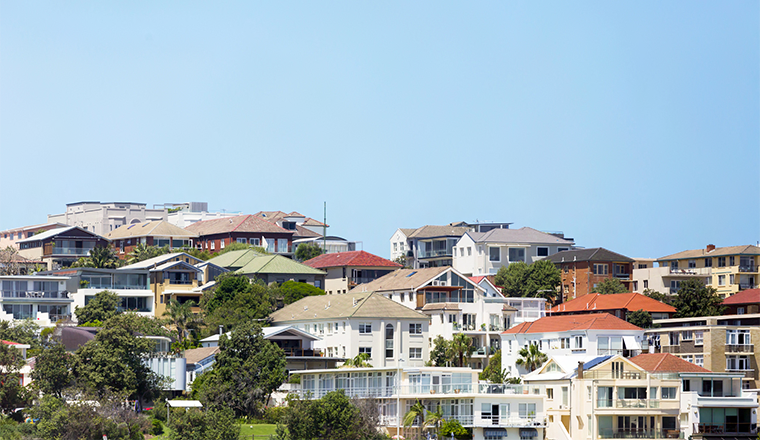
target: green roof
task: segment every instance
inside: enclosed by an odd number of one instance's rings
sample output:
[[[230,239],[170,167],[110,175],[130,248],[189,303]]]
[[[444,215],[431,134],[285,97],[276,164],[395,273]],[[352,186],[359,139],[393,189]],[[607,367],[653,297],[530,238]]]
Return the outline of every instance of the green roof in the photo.
[[[240,250],[229,252],[209,260],[209,263],[215,264],[245,275],[254,274],[302,274],[325,275],[326,272],[307,266],[280,255],[263,255],[253,250]]]

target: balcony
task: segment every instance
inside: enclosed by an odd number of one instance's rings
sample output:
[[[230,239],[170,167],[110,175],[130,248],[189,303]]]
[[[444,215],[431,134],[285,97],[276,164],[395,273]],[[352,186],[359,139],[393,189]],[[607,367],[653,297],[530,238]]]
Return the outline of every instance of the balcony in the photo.
[[[474,421],[474,426],[481,427],[491,427],[495,426],[502,427],[546,427],[546,420],[542,413],[537,415],[514,418],[516,417],[503,417],[499,415],[482,415]]]
[[[662,345],[661,348],[661,352],[663,353],[667,353],[676,354],[680,353],[680,345]]]
[[[744,378],[752,379],[756,379],[755,370],[753,369],[728,369],[727,367],[726,372],[737,373],[742,373],[744,374]]]
[[[665,276],[672,276],[677,277],[681,276],[686,277],[700,276],[704,276],[711,275],[712,271],[712,267],[705,267],[703,268],[690,268],[684,269],[670,268],[669,273]]]
[[[614,277],[620,280],[629,280],[630,278],[630,274],[626,273],[616,273],[615,272]]]
[[[284,352],[286,357],[320,357],[324,354],[319,350],[310,349],[294,348],[281,348]]]
[[[757,273],[758,271],[758,266],[750,265],[746,265],[748,266],[739,266],[739,272],[748,273]]]
[[[739,289],[742,290],[751,289],[755,287],[753,284],[747,283],[739,283]]]
[[[19,299],[42,300],[57,300],[64,299],[69,300],[69,291],[10,291],[2,290],[2,299]]]
[[[600,430],[599,434],[599,438],[606,439],[627,439],[631,438],[640,439],[657,439],[680,438],[680,431],[676,430],[665,430],[643,429],[615,429],[611,430]]]
[[[641,399],[599,399],[597,402],[597,409],[678,409],[680,405],[680,400]]]
[[[52,247],[51,253],[45,255],[53,255],[88,256],[92,248],[83,248],[61,247]]]
[[[447,249],[429,250],[422,251],[422,250],[418,251],[418,258],[426,258],[449,257],[453,257],[453,251],[451,247]]]
[[[754,353],[754,344],[744,344],[738,345],[731,344],[733,345],[725,345],[726,353]]]
[[[730,423],[726,424],[698,424],[694,433],[705,434],[753,434],[757,432],[757,428],[756,424],[748,423]]]

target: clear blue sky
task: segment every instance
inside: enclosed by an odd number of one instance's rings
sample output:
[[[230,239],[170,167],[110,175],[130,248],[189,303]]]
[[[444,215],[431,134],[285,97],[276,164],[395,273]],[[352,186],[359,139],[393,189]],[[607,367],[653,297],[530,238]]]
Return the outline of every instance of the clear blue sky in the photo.
[[[294,210],[319,219],[326,200],[331,233],[364,242],[364,249],[387,257],[390,237],[397,228],[462,221],[507,221],[544,230],[561,230],[585,247],[601,246],[634,257],[655,257],[712,243],[721,246],[756,243],[760,238],[760,5],[755,1],[686,1],[656,2],[207,2],[0,2],[0,229],[44,222],[47,214],[63,212],[66,203],[85,200],[163,202],[207,201],[212,209],[233,211]]]

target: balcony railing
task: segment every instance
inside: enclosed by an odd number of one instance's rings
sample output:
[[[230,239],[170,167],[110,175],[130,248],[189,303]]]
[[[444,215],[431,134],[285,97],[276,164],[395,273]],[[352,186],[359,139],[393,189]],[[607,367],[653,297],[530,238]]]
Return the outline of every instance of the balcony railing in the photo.
[[[82,248],[60,247],[52,247],[52,255],[65,255],[82,256],[86,256],[90,254],[91,248]]]
[[[687,268],[683,269],[671,268],[669,271],[669,275],[674,276],[689,276],[708,275],[712,274],[711,267],[706,267],[704,268]]]
[[[193,280],[187,280],[171,279],[167,279],[165,280],[168,284],[179,285],[188,285],[192,284]]]
[[[600,409],[604,408],[615,409],[674,409],[679,407],[680,403],[678,400],[643,399],[599,399],[597,402],[597,408]]]
[[[711,434],[753,433],[753,434],[757,432],[757,425],[750,423],[729,423],[725,424],[701,424],[697,425],[696,433]]]
[[[727,367],[726,372],[739,373],[743,373],[745,378],[756,379],[755,374],[755,370],[753,369],[728,369]]]
[[[482,415],[475,419],[475,426],[492,427],[492,426],[509,427],[546,427],[546,420],[543,414],[537,414],[533,415],[527,415],[524,417],[505,417],[498,415]]]
[[[739,272],[752,273],[754,273],[758,271],[758,266],[750,265],[748,266],[739,266]]]
[[[445,257],[453,257],[453,251],[451,247],[447,249],[446,249],[418,251],[418,258],[424,258]]]
[[[342,388],[347,396],[368,397],[388,397],[395,396],[396,390],[400,388],[401,396],[418,395],[446,395],[453,396],[461,394],[490,394],[545,396],[545,387],[540,385],[483,384],[472,383],[427,385],[403,385],[399,387],[392,386],[382,387],[360,387],[338,388],[332,386],[320,388],[317,381],[315,389],[293,389],[288,392],[302,398],[313,399],[321,398],[328,393]]]
[[[630,438],[643,439],[655,439],[680,438],[680,431],[676,430],[665,430],[643,429],[614,429],[612,430],[599,430],[599,438],[606,439],[626,439]]]
[[[727,353],[754,353],[754,344],[733,344],[731,345],[726,345],[725,347]]]
[[[754,288],[754,285],[749,283],[739,283],[739,289],[742,290],[750,289]]]
[[[615,371],[615,372],[608,370],[590,370],[583,373],[585,379],[601,379],[624,380],[636,380],[645,379],[649,376],[661,380],[678,380],[680,378],[678,373],[651,373],[631,371]]]
[[[61,321],[63,322],[67,322],[72,320],[72,315],[70,314],[50,314],[48,319],[52,322],[57,322]]]
[[[661,348],[661,352],[664,353],[668,353],[675,354],[680,353],[680,346],[678,345],[662,345]]]
[[[287,357],[318,357],[323,356],[323,353],[319,350],[310,349],[294,348],[282,348],[282,349]]]
[[[46,299],[69,299],[69,291],[10,291],[2,290],[2,298]]]

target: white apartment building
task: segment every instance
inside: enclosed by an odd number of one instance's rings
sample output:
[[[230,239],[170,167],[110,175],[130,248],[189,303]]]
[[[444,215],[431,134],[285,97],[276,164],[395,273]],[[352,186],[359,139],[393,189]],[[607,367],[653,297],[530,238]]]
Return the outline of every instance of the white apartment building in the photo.
[[[368,292],[351,292],[341,295],[309,296],[287,306],[269,315],[274,326],[292,326],[321,338],[314,342],[314,348],[319,350],[327,357],[354,358],[360,353],[367,353],[370,357],[369,363],[375,368],[398,367],[398,359],[402,357],[406,360],[405,366],[421,368],[429,357],[429,320],[428,316],[398,304],[379,294]]]
[[[107,269],[85,268],[73,268],[58,273],[67,273],[70,278],[69,289],[72,293],[71,297],[74,301],[72,305],[72,313],[78,307],[84,307],[97,293],[106,290],[117,294],[121,300],[118,310],[134,312],[144,316],[154,316],[154,294],[149,285],[149,269]],[[76,315],[71,318],[76,321]]]
[[[67,287],[67,283],[70,278],[65,276],[18,276],[0,276],[0,284],[2,297],[0,303],[3,307],[0,311],[0,320],[12,320],[31,319],[41,326],[53,326],[59,321],[70,321],[74,301]]]
[[[593,356],[620,354],[626,357],[639,355],[645,342],[644,330],[610,314],[599,313],[586,315],[548,316],[532,322],[525,322],[509,329],[501,334],[502,357],[502,369],[508,371],[514,376],[528,373],[527,369],[517,365],[520,350],[529,345],[537,345],[540,351],[548,356],[579,355],[595,355]]]
[[[473,440],[496,439],[524,439],[543,440],[546,426],[545,407],[545,389],[539,385],[528,386],[478,383],[477,371],[467,368],[413,367],[408,366],[405,358],[397,368],[361,368],[297,371],[301,376],[301,382],[290,390],[291,394],[306,399],[318,399],[332,391],[343,390],[347,396],[375,399],[378,405],[380,429],[390,435],[399,435],[410,439],[421,434],[422,417],[418,417],[411,427],[404,427],[401,420],[416,402],[420,401],[427,411],[441,411],[445,420],[456,419],[466,428],[472,428]]]
[[[122,202],[106,202],[88,201],[66,204],[66,212],[59,214],[48,214],[48,223],[56,222],[71,226],[78,226],[86,230],[102,236],[119,227],[124,225],[156,220],[167,220],[167,209],[148,209],[144,203]]]
[[[500,268],[515,262],[524,262],[529,264],[547,257],[556,253],[574,248],[574,240],[564,238],[564,234],[559,233],[553,234],[546,233],[527,227],[517,229],[496,228],[485,232],[465,232],[452,249],[453,259],[453,266],[460,272],[469,276],[496,274]]]

